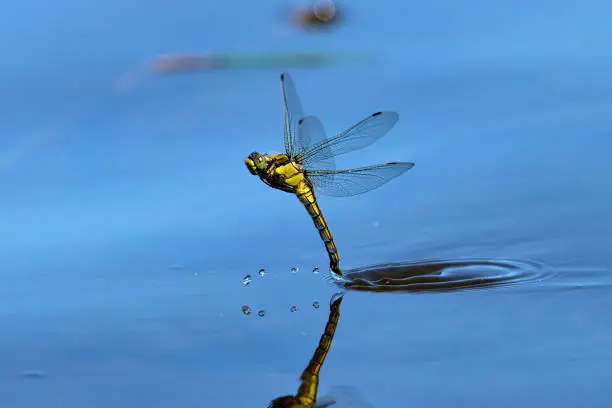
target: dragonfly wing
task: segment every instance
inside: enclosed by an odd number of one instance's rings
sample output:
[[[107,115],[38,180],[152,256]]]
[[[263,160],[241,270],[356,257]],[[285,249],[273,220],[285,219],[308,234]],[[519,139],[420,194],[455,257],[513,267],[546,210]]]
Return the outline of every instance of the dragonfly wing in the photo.
[[[317,400],[316,408],[333,406],[331,407],[335,408],[374,408],[374,406],[364,399],[359,391],[354,386],[346,386],[338,385],[331,388],[327,395],[324,396]]]
[[[388,111],[377,112],[360,121],[346,130],[328,139],[322,140],[296,155],[296,159],[307,169],[312,169],[318,167],[317,163],[335,156],[353,151],[362,148],[371,144],[386,134],[395,124],[398,120],[399,116],[396,112]]]
[[[331,396],[325,396],[317,399],[316,403],[315,408],[326,408],[336,404],[337,402],[335,398]]]
[[[297,123],[303,116],[303,110],[293,81],[288,73],[285,72],[281,74],[281,85],[284,113],[284,143],[286,153],[292,158],[295,154],[297,149],[296,140],[296,135]]]
[[[409,162],[389,162],[391,163],[380,164],[344,170],[317,170],[307,171],[307,176],[311,181],[317,192],[323,195],[339,197],[346,197],[361,194],[372,190],[379,187],[413,167],[415,163]]]
[[[296,144],[297,148],[296,152],[299,157],[299,152],[305,152],[312,146],[318,144],[327,140],[323,125],[320,119],[314,116],[306,116],[298,120],[296,136]],[[324,158],[311,165],[310,168],[326,169],[335,170],[335,162],[332,155],[329,151],[325,158]],[[327,149],[327,145],[323,142],[321,149]]]

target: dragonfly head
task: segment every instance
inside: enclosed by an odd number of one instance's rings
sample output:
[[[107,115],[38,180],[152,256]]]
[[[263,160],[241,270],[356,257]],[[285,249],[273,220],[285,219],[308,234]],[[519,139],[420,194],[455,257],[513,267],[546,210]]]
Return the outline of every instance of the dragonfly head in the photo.
[[[264,173],[268,166],[268,162],[265,156],[257,152],[253,152],[245,159],[245,163],[251,174],[256,175],[260,175]]]

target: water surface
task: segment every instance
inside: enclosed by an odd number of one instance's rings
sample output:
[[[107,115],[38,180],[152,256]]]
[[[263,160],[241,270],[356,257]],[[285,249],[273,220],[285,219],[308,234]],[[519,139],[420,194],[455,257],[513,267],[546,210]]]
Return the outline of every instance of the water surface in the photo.
[[[612,122],[612,39],[608,3],[601,1],[482,2],[352,2],[347,24],[323,35],[305,35],[281,24],[277,2],[198,2],[179,0],[167,5],[138,2],[66,3],[56,9],[40,1],[7,4],[0,43],[4,62],[0,68],[0,228],[1,244],[0,295],[0,405],[4,407],[203,407],[224,400],[223,406],[264,406],[273,398],[295,391],[299,374],[312,354],[327,317],[323,306],[336,288],[322,277],[327,260],[317,233],[295,197],[268,188],[250,176],[242,161],[250,151],[281,150],[282,112],[277,70],[219,72],[154,79],[124,92],[114,86],[124,74],[158,53],[184,51],[340,50],[378,52],[375,64],[291,71],[307,113],[319,115],[329,133],[335,133],[377,110],[398,110],[401,119],[387,137],[368,148],[338,159],[338,168],[396,160],[415,161],[415,169],[364,196],[320,200],[347,270],[388,263],[467,259],[508,260],[546,265],[555,271],[540,282],[464,291],[401,293],[347,292],[334,344],[321,375],[321,394],[340,384],[353,387],[374,407],[542,407],[607,407],[610,400],[609,371],[612,361],[611,235],[612,231]],[[240,281],[248,273],[255,278],[246,288]],[[255,312],[245,317],[241,306],[249,305]]]

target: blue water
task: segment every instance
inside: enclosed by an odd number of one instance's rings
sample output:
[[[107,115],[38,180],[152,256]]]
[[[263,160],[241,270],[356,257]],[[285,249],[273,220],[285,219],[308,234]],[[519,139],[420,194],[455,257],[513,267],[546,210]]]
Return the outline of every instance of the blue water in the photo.
[[[310,219],[295,197],[269,188],[248,173],[243,160],[252,151],[282,151],[282,110],[278,69],[221,71],[170,77],[148,77],[128,88],[121,85],[149,59],[166,52],[253,52],[307,50],[366,52],[377,57],[372,63],[290,71],[307,114],[318,115],[331,135],[378,110],[397,110],[401,119],[388,136],[369,147],[336,160],[339,168],[397,160],[415,161],[414,169],[369,194],[347,198],[319,198],[347,269],[385,262],[467,258],[493,258],[543,262],[556,270],[553,278],[523,286],[442,293],[347,293],[332,349],[320,376],[322,395],[336,385],[350,385],[375,407],[609,407],[612,332],[612,162],[612,45],[611,4],[601,1],[477,1],[351,2],[344,25],[326,33],[303,33],[281,19],[288,2],[105,1],[52,3],[34,0],[4,4],[0,29],[0,327],[0,407],[262,407],[275,397],[296,392],[299,376],[312,354],[326,322],[328,299],[338,289],[311,271],[315,265],[326,271],[327,256]],[[254,281],[245,288],[240,281],[248,273]],[[243,304],[254,309],[249,317],[241,313]]]

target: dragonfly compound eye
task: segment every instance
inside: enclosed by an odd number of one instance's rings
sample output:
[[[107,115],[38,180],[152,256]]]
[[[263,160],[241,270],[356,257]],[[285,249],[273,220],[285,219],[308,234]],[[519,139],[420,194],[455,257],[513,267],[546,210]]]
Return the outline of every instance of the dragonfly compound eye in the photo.
[[[265,157],[261,154],[257,152],[252,152],[245,161],[245,162],[249,170],[252,174],[257,175],[263,172],[267,169],[268,164]]]
[[[255,164],[255,163],[251,157],[248,157],[245,159],[245,163],[248,169],[252,175],[256,175],[257,173],[257,168]]]

